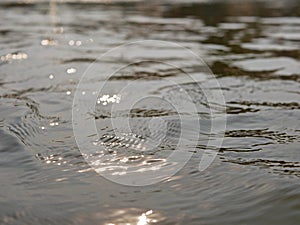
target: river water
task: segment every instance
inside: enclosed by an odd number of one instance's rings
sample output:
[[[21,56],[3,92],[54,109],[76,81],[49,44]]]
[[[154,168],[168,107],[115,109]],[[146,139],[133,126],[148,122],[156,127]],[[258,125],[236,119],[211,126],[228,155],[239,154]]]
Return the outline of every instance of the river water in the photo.
[[[60,1],[20,1],[6,0],[0,2],[0,100],[0,175],[1,179],[0,206],[0,224],[210,224],[240,225],[245,224],[300,224],[300,156],[299,152],[300,130],[300,2],[296,0],[276,1]],[[129,165],[163,165],[164,157],[171,153],[178,137],[178,112],[168,104],[158,98],[172,99],[183,106],[191,102],[197,105],[197,113],[185,112],[188,118],[198,117],[201,121],[200,140],[187,164],[176,175],[155,184],[142,186],[126,186],[108,180],[91,169],[79,150],[74,137],[72,122],[72,104],[79,80],[92,64],[99,77],[89,83],[104,81],[103,68],[118,68],[140,59],[147,59],[148,63],[141,63],[118,72],[107,83],[97,102],[95,111],[91,113],[102,136],[94,142],[97,147],[106,146],[111,161],[96,165],[103,171],[114,161]],[[227,123],[223,143],[213,163],[204,171],[197,170],[205,147],[201,140],[207,140],[210,126],[210,112],[203,91],[199,86],[200,81],[209,92],[217,88],[210,84],[207,70],[176,48],[150,43],[146,46],[139,46],[105,59],[98,58],[105,52],[124,43],[149,39],[173,42],[191,50],[202,58],[215,75],[226,102]],[[124,96],[117,93],[123,85],[127,87],[127,97],[140,95],[153,97],[137,103],[128,114],[120,108],[111,114],[108,107],[123,101]],[[149,132],[145,124],[154,119],[150,132],[156,137],[167,130],[169,136],[153,151],[142,151],[138,145]],[[109,123],[112,116],[130,120],[132,133],[129,139],[114,136]],[[182,70],[200,80],[194,82],[188,82]],[[162,119],[169,120],[170,127],[155,127]],[[194,130],[194,119],[186,123],[187,130]],[[175,69],[159,62],[179,65]],[[167,77],[177,84],[164,83]],[[217,151],[215,146],[207,146],[208,150]],[[82,90],[82,94],[88,94],[88,90]]]

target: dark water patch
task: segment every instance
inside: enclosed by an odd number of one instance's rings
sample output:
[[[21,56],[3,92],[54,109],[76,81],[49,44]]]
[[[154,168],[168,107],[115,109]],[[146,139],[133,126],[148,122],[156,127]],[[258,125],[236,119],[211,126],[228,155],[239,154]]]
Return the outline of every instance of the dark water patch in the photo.
[[[225,137],[261,137],[269,139],[275,141],[276,143],[285,144],[283,143],[293,142],[299,140],[299,137],[291,135],[285,134],[287,133],[282,133],[274,131],[270,131],[267,129],[262,129],[260,130],[236,130],[228,131],[225,133]]]
[[[300,58],[300,51],[298,50],[290,50],[292,51],[285,50],[287,51],[274,51],[272,54],[275,56],[280,57],[282,56],[287,57],[294,58],[299,60]]]
[[[240,68],[223,62],[217,61],[212,64],[210,68],[216,75],[225,76],[245,76],[256,79],[265,80],[273,79],[284,80],[299,81],[300,77],[299,74],[292,74],[288,76],[279,74],[273,74],[278,71],[277,70],[259,71],[255,72],[251,71],[247,71]]]
[[[300,107],[299,103],[295,102],[290,102],[284,103],[278,102],[280,103],[266,102],[254,102],[246,101],[236,102],[232,101],[227,103],[232,104],[236,104],[248,106],[258,106],[273,107],[292,110],[295,109],[300,109]]]
[[[179,113],[170,111],[163,110],[149,109],[151,110],[143,109],[132,109],[130,112],[129,117],[156,117],[169,116],[176,115]]]
[[[286,175],[290,175],[298,177],[300,177],[300,164],[297,162],[291,162],[281,161],[262,159],[257,159],[255,160],[229,160],[226,162],[234,163],[247,166],[256,166],[263,169],[269,169],[272,171],[277,174]]]
[[[69,59],[62,61],[62,64],[71,63],[79,63],[84,62],[91,63],[96,62],[96,59],[92,58],[75,58],[73,59]]]

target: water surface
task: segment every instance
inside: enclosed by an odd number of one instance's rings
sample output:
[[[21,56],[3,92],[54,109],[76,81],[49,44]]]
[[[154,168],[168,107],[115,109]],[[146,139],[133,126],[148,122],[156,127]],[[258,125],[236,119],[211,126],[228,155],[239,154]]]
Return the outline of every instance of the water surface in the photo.
[[[133,224],[207,224],[298,224],[300,220],[300,194],[299,190],[300,164],[299,144],[300,138],[300,81],[300,5],[298,1],[194,1],[96,2],[68,1],[64,3],[7,0],[0,3],[0,66],[1,70],[0,85],[1,110],[0,125],[0,175],[1,179],[0,208],[0,224]],[[123,99],[116,94],[120,87],[139,78],[139,88],[147,94],[176,100],[183,103],[187,101],[176,85],[166,85],[161,81],[167,77],[177,80],[197,105],[201,121],[201,140],[191,159],[181,171],[169,179],[154,185],[139,187],[122,186],[105,179],[92,170],[83,158],[74,139],[71,117],[72,105],[75,90],[80,78],[89,65],[96,60],[94,64],[95,72],[99,67],[116,68],[140,57],[152,61],[126,69],[116,74],[99,100],[95,111],[91,115],[95,117],[102,140],[96,140],[107,147],[116,160],[127,160],[128,165],[139,165],[145,163],[163,163],[163,158],[172,152],[172,145],[178,136],[178,115],[170,105],[153,99],[136,105],[129,115],[120,109],[114,116],[121,118],[131,117],[134,134],[128,134],[134,141],[124,141],[117,138],[107,124],[112,116],[109,111],[110,105]],[[213,90],[198,63],[183,55],[175,49],[151,46],[147,49],[140,49],[103,61],[97,61],[98,57],[108,50],[121,44],[144,39],[152,39],[176,42],[200,55],[210,67],[221,84],[227,107],[227,127],[223,144],[214,163],[205,171],[197,171],[209,129],[209,110],[203,93],[195,83],[187,83],[181,69],[188,71],[192,76],[201,78],[206,88]],[[142,125],[154,118],[163,118],[169,122],[169,137],[156,150],[141,153],[138,144],[150,131]],[[177,70],[154,60],[180,64],[181,68]],[[158,138],[164,128],[154,126],[153,131]],[[135,89],[130,89],[131,94],[137,93]],[[99,82],[105,78],[99,74]],[[192,119],[189,124],[193,130]]]

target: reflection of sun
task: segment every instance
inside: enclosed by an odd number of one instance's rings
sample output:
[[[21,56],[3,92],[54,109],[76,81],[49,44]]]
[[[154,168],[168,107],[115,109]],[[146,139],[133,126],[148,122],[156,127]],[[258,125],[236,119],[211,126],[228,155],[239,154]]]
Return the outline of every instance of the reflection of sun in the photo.
[[[101,96],[101,97],[97,99],[97,104],[107,105],[109,103],[120,103],[121,97],[120,95],[111,95],[113,96],[108,95],[105,95]]]
[[[128,221],[129,222],[123,224],[130,225],[147,225],[151,223],[152,225],[152,223],[156,223],[159,221],[156,219],[152,219],[148,217],[154,212],[152,210],[148,210],[148,211],[141,214],[137,219],[137,223]],[[106,225],[114,225],[119,224],[118,222],[116,223],[109,223]]]
[[[147,211],[146,213],[142,213],[142,214],[143,215],[139,216],[137,225],[147,225],[149,221],[150,222],[154,222],[156,221],[152,221],[148,218],[146,217],[149,215],[153,213],[153,211],[151,210]]]

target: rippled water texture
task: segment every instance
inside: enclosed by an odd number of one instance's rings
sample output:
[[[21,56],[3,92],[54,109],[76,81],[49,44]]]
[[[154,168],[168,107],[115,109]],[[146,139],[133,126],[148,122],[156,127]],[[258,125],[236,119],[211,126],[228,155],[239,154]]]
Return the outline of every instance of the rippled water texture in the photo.
[[[299,187],[300,167],[299,143],[300,139],[300,4],[298,0],[254,1],[134,1],[56,1],[46,2],[5,0],[0,2],[0,110],[0,175],[1,179],[0,206],[0,224],[156,224],[300,224],[300,191]],[[113,161],[128,166],[155,165],[163,168],[167,156],[173,151],[180,134],[179,114],[169,102],[161,99],[177,101],[181,104],[194,103],[197,107],[197,113],[186,112],[187,124],[184,132],[196,132],[194,117],[200,118],[200,140],[189,162],[175,176],[154,185],[139,187],[122,186],[107,180],[90,168],[77,147],[72,128],[72,104],[76,87],[84,71],[93,63],[93,72],[100,75],[92,83],[104,81],[103,68],[116,69],[141,58],[149,61],[133,65],[115,73],[98,97],[95,110],[89,113],[95,119],[99,135],[94,141],[95,146],[104,146],[110,159],[97,165],[104,172]],[[198,165],[209,136],[210,126],[210,109],[200,84],[212,93],[215,88],[201,65],[174,48],[151,45],[101,60],[100,56],[108,50],[126,42],[150,39],[176,42],[198,54],[205,60],[221,85],[226,102],[227,126],[223,144],[213,164],[206,171],[198,172]],[[139,93],[153,97],[137,103],[128,112],[125,106],[111,113],[110,108]],[[112,118],[130,119],[131,133],[120,131],[117,135],[109,124]],[[185,72],[196,78],[199,82],[190,82],[186,79]],[[158,146],[146,140],[149,136],[162,143]],[[127,94],[119,95],[118,91],[127,85]],[[167,78],[175,81],[179,86],[164,82]],[[138,86],[130,86],[137,78]],[[84,96],[89,90],[80,90]],[[209,150],[216,151],[213,146],[208,146]],[[180,65],[174,69],[173,64]]]

